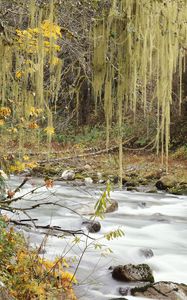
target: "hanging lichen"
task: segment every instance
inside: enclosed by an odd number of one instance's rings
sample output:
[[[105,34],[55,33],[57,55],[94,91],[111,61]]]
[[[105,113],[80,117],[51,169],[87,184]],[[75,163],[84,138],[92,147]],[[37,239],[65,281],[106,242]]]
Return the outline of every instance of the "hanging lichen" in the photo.
[[[19,140],[19,150],[21,150],[25,142],[28,142],[28,132],[30,136],[30,142],[33,136],[38,137],[38,132],[42,130],[42,126],[49,129],[47,132],[48,141],[50,142],[53,129],[52,114],[50,107],[52,103],[57,103],[58,95],[61,78],[62,61],[58,57],[58,53],[61,49],[58,43],[62,36],[59,26],[55,23],[54,12],[54,2],[50,0],[47,9],[41,8],[38,4],[36,0],[32,0],[27,7],[25,0],[21,5],[27,10],[28,17],[26,29],[22,13],[19,19],[20,28],[12,28],[13,34],[10,41],[7,42],[6,36],[0,35],[0,84],[1,106],[11,110],[10,122],[6,119],[6,128],[3,130],[9,134],[12,129]],[[22,22],[24,25],[22,28]]]
[[[122,128],[124,120],[124,112],[127,108],[132,110],[136,116],[137,103],[142,104],[145,116],[147,111],[148,102],[147,95],[147,84],[151,80],[156,77],[154,90],[151,102],[157,101],[157,149],[160,150],[160,141],[163,161],[165,156],[166,168],[167,168],[170,133],[170,106],[172,102],[172,88],[173,74],[179,70],[180,85],[179,94],[179,107],[182,100],[182,80],[184,52],[187,44],[187,25],[186,21],[187,9],[186,1],[182,0],[175,1],[143,0],[113,0],[111,3],[111,8],[107,16],[102,17],[94,23],[94,49],[93,59],[94,71],[93,86],[95,93],[95,97],[104,94],[105,109],[107,128],[109,128],[112,121],[111,109],[116,101],[118,104],[118,112],[120,169],[120,177],[122,177]],[[108,69],[113,71],[108,75]],[[154,105],[150,104],[149,109]]]

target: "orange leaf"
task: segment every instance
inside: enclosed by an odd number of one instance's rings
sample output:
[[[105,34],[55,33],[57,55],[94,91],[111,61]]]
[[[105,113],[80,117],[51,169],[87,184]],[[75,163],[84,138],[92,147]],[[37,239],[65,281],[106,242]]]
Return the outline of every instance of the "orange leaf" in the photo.
[[[45,179],[45,184],[47,188],[52,188],[54,184],[54,181],[51,179]]]
[[[8,191],[7,194],[9,199],[12,199],[15,194],[15,192],[13,191]]]

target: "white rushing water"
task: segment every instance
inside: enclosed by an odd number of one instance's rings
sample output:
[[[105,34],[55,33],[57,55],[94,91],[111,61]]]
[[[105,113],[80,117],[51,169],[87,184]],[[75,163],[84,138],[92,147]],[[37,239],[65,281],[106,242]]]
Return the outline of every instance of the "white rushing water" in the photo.
[[[107,214],[104,220],[100,220],[102,228],[99,233],[91,234],[91,237],[97,239],[104,247],[100,250],[95,248],[90,245],[84,255],[76,274],[79,284],[76,288],[76,293],[79,300],[94,300],[111,299],[117,297],[124,298],[119,295],[119,287],[126,287],[125,283],[119,282],[112,279],[111,272],[108,267],[120,264],[134,263],[132,264],[146,263],[152,268],[155,281],[171,281],[187,284],[187,238],[187,197],[170,195],[161,193],[157,194],[150,194],[115,190],[111,194],[111,198],[117,200],[119,205],[118,211]],[[57,182],[53,189],[48,190],[44,187],[37,191],[33,194],[25,197],[25,200],[18,201],[16,205],[20,207],[27,207],[36,203],[36,199],[38,203],[47,202],[57,202],[74,210],[81,213],[91,211],[101,192],[99,188],[95,186],[89,187],[75,187],[61,182]],[[37,224],[44,225],[50,224],[60,226],[64,229],[70,229],[72,230],[83,229],[81,217],[66,208],[46,206],[43,206],[29,213],[34,218],[39,218]],[[47,257],[53,259],[57,256],[66,254],[69,257],[74,257],[78,260],[87,243],[93,242],[85,237],[81,237],[81,242],[72,248],[72,237],[61,238],[53,237],[49,237],[45,248]],[[104,234],[119,227],[124,230],[125,236],[110,242],[102,238]],[[41,243],[43,236],[34,231],[28,234],[32,245],[38,245]],[[33,188],[32,184],[38,184],[40,180],[34,180],[26,184],[20,194],[23,194]],[[141,249],[151,249],[154,254],[151,258],[145,258],[142,254]],[[21,179],[13,177],[10,183],[11,186],[17,186],[21,181]],[[109,246],[113,253],[103,256]],[[126,299],[141,299],[130,296],[125,296]],[[14,215],[13,218],[22,218],[23,216]]]

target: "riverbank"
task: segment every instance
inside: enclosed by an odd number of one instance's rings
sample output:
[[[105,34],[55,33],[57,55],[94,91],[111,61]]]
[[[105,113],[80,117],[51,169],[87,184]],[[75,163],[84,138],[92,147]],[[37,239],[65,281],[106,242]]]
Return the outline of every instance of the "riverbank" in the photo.
[[[169,159],[169,167],[167,172],[161,162],[161,157],[157,156],[154,154],[146,153],[142,154],[141,152],[137,153],[126,151],[123,156],[123,180],[122,178],[123,187],[129,191],[134,191],[157,192],[157,190],[163,190],[169,193],[181,195],[187,195],[187,159],[176,154],[177,152],[171,155]],[[118,153],[104,153],[96,151],[91,153],[87,152],[74,151],[58,152],[56,154],[48,159],[41,158],[38,162],[37,166],[33,168],[31,174],[39,176],[48,176],[51,178],[63,179],[62,175],[64,171],[72,170],[72,177],[64,177],[65,180],[70,180],[78,184],[85,184],[86,180],[94,183],[105,184],[108,179],[115,184],[119,184],[119,176]]]

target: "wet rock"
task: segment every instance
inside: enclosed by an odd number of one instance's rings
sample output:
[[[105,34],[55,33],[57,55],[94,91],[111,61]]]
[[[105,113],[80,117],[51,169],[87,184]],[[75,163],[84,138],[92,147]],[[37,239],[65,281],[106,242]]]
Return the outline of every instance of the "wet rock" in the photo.
[[[131,295],[136,296],[143,297],[160,300],[168,299],[171,300],[187,300],[187,285],[170,282],[161,281],[153,284],[149,284],[143,287],[139,287],[133,288],[131,290]]]
[[[101,179],[98,181],[99,184],[103,184],[107,182],[105,181],[107,180]]]
[[[101,227],[101,226],[100,222],[96,221],[85,221],[81,223],[84,225],[86,225],[87,230],[91,233],[96,233],[100,231]]]
[[[128,191],[139,191],[138,188],[130,186],[129,186],[125,189]]]
[[[139,184],[138,183],[134,181],[129,181],[131,182],[126,182],[125,186],[129,188],[130,187],[135,187]]]
[[[129,294],[130,290],[130,288],[128,287],[120,287],[119,290],[119,294],[123,296],[127,296]]]
[[[145,208],[146,206],[146,202],[141,202],[137,205],[141,208]]]
[[[124,298],[119,297],[121,298],[117,297],[119,298],[111,298],[108,300],[127,300],[129,299],[122,297]]]
[[[85,184],[88,185],[89,185],[93,183],[93,179],[90,177],[86,177],[84,180]]]
[[[157,189],[162,190],[168,190],[166,189],[171,188],[175,186],[176,186],[177,182],[177,179],[172,175],[166,175],[168,176],[164,176],[159,179],[156,183],[156,185]]]
[[[155,188],[150,189],[146,190],[146,193],[157,193],[157,189]]]
[[[154,256],[154,254],[152,250],[153,249],[149,249],[145,248],[146,249],[141,248],[143,249],[139,249],[139,253],[142,257],[143,256],[148,259]]]
[[[114,279],[127,282],[132,281],[141,281],[154,282],[154,277],[153,277],[151,268],[146,264],[132,265],[134,264],[129,264],[125,265],[121,265],[117,266],[113,269],[112,276]]]
[[[168,188],[168,192],[176,195],[187,195],[187,184],[178,184],[177,186],[170,188]]]
[[[75,178],[75,171],[73,170],[66,170],[62,173],[61,178],[61,179],[66,180],[74,180]]]
[[[105,213],[110,213],[115,211],[118,210],[118,202],[115,200],[111,200],[111,202],[109,203],[107,203],[107,207],[106,208]]]

